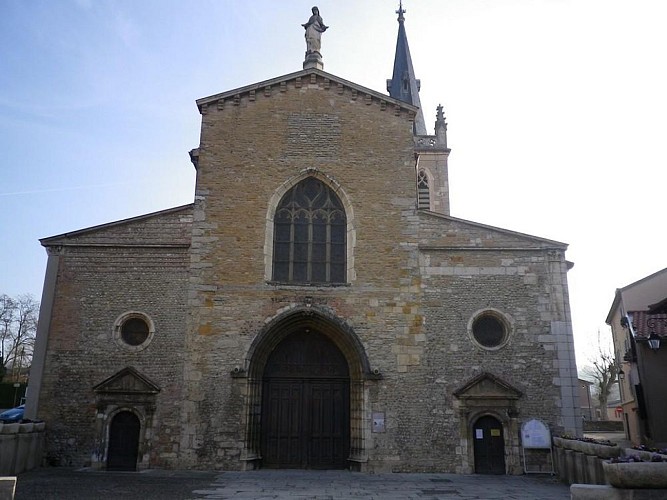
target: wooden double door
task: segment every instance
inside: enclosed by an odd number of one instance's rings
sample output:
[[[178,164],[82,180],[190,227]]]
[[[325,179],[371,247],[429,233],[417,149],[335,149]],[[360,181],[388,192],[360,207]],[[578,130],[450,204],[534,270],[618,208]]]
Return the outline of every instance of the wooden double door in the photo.
[[[279,468],[341,469],[348,467],[350,433],[349,374],[346,360],[338,348],[324,335],[304,329],[287,337],[271,354],[264,372],[262,411],[262,454],[264,467]]]
[[[479,474],[505,474],[505,449],[502,423],[497,419],[491,416],[483,416],[476,421],[473,427],[473,431],[475,472]]]

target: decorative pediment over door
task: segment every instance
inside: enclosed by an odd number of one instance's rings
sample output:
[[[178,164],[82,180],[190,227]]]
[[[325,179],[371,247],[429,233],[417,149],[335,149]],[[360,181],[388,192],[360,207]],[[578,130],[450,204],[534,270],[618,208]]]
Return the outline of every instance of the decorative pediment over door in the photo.
[[[107,463],[108,455],[114,433],[110,430],[113,423],[122,418],[130,417],[138,420],[138,436],[134,448],[137,454],[136,465],[137,469],[144,469],[150,467],[150,456],[148,452],[151,448],[150,437],[154,435],[154,418],[157,401],[157,395],[161,390],[158,385],[133,367],[126,367],[93,387],[97,405],[96,434],[96,447],[97,453],[93,454],[92,465],[94,469],[102,469],[109,466],[112,461]],[[122,439],[114,443],[125,443]]]
[[[471,473],[478,467],[476,449],[480,444],[480,436],[485,435],[484,425],[488,424],[488,419],[492,417],[496,423],[502,425],[502,430],[500,435],[504,435],[503,445],[505,450],[504,460],[510,473],[517,473],[520,469],[518,431],[518,401],[524,394],[507,382],[489,372],[484,372],[471,379],[456,390],[453,394],[457,400],[455,404],[461,415],[460,432],[467,440],[468,444],[467,461],[468,467],[467,472]]]
[[[499,400],[510,401],[519,399],[523,393],[501,379],[489,373],[484,372],[469,381],[454,392],[454,396],[461,400]]]
[[[147,377],[141,374],[134,367],[126,367],[110,377],[93,387],[93,391],[98,394],[116,394],[139,395],[154,395],[160,392],[160,388]]]

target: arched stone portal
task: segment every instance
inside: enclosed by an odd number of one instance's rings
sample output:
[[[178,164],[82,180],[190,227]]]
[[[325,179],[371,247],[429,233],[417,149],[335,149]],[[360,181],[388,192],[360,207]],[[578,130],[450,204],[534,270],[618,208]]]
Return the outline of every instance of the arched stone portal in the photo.
[[[361,342],[349,326],[327,311],[308,305],[296,308],[273,319],[255,338],[247,354],[246,429],[244,457],[248,467],[258,467],[264,458],[267,466],[291,467],[334,468],[348,467],[360,471],[366,461],[365,436],[367,425],[365,408],[364,385],[371,372],[369,364]],[[280,405],[280,390],[287,399],[291,389],[294,400],[300,398],[301,404],[314,405],[312,391],[314,387],[317,393],[315,397],[322,399],[324,392],[330,392],[319,404],[330,405],[341,398],[346,399],[346,415],[337,416],[337,421],[345,420],[344,438],[347,442],[343,449],[346,456],[343,462],[339,461],[340,454],[331,453],[332,461],[310,460],[307,452],[283,463],[284,446],[276,456],[277,444],[269,441],[276,438],[277,427],[272,429],[266,425],[275,425],[264,406],[268,404]],[[331,377],[311,365],[316,358],[323,355],[335,358],[328,368]],[[307,435],[298,434],[296,439],[301,441],[294,449],[308,449],[309,445],[302,440],[311,438]],[[303,415],[305,407],[284,402],[283,409],[291,408]],[[295,383],[292,389],[287,388],[289,378]],[[322,380],[328,380],[328,388],[318,383]],[[291,378],[285,371],[294,370]],[[339,431],[331,427],[332,435]],[[274,392],[265,394],[266,389]]]

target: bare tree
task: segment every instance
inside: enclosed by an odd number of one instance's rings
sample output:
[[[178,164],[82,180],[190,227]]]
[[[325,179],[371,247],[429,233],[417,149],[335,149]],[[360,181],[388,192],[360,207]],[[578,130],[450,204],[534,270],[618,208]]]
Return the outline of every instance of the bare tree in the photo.
[[[598,351],[593,359],[589,359],[591,364],[583,369],[582,374],[591,379],[594,384],[594,392],[599,404],[602,420],[608,420],[607,407],[608,399],[613,386],[617,383],[620,366],[613,353],[610,349],[603,346],[600,337],[600,333],[598,330]]]
[[[10,373],[14,381],[18,381],[25,368],[31,365],[39,311],[39,304],[31,295],[25,294],[13,298],[3,294],[0,299],[0,376]]]

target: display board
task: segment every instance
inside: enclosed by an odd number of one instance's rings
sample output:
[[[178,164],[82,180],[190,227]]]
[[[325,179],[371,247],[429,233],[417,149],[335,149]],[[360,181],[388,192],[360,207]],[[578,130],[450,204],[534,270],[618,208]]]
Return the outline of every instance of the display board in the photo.
[[[521,436],[522,446],[527,449],[551,449],[551,435],[547,425],[536,419],[532,419],[522,424],[521,431]]]
[[[521,440],[523,464],[525,473],[554,473],[554,464],[551,435],[549,428],[542,422],[536,419],[532,419],[523,423],[521,427]],[[526,451],[530,452],[527,455]]]

